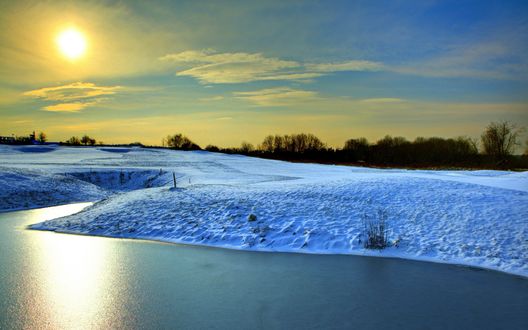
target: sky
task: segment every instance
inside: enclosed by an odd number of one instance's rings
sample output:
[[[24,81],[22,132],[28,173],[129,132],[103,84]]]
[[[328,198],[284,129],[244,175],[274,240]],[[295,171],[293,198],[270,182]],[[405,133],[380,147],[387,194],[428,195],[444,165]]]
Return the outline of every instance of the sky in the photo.
[[[267,134],[313,133],[332,146],[340,148],[348,138],[366,137],[372,143],[388,134],[413,139],[419,136],[478,137],[489,122],[507,120],[519,126],[528,125],[528,1],[398,1],[109,1],[0,1],[0,136],[26,135],[32,131],[45,131],[52,142],[86,134],[106,143],[140,142],[157,146],[167,134],[183,133],[200,145],[239,146],[243,140],[257,145]],[[57,44],[58,35],[73,28],[84,36],[87,50],[77,59],[68,58]]]

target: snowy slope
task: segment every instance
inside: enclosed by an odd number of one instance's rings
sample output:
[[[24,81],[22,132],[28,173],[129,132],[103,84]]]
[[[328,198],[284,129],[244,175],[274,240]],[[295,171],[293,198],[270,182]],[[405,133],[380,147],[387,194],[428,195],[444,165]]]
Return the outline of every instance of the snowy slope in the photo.
[[[44,152],[34,152],[0,145],[0,208],[5,210],[16,207],[63,203],[81,200],[101,200],[78,214],[33,225],[32,229],[38,229],[106,236],[137,238],[265,251],[289,251],[313,253],[343,253],[391,256],[480,266],[528,276],[528,174],[496,171],[438,171],[384,170],[311,164],[299,164],[203,152],[179,152],[166,150],[109,148],[53,148]],[[379,217],[380,211],[386,215],[392,246],[380,252],[364,249],[364,219]],[[53,196],[41,200],[33,191],[42,191],[46,187],[53,187]],[[177,175],[178,189],[172,189],[172,172]],[[78,195],[73,198],[69,184],[76,187]],[[24,180],[35,184],[23,184]]]

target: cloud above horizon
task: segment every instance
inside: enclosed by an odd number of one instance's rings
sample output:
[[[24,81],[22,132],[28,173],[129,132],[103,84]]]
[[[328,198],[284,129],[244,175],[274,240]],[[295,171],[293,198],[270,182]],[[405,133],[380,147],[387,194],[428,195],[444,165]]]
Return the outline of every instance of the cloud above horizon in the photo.
[[[97,103],[98,102],[73,102],[71,103],[62,103],[53,105],[45,106],[41,109],[43,110],[53,112],[77,112],[82,110],[87,107],[88,107]]]
[[[388,97],[384,98],[372,98],[362,99],[360,102],[368,104],[381,104],[394,103],[398,103],[405,102],[405,100],[400,98],[391,98]]]
[[[60,112],[77,112],[96,104],[106,99],[107,96],[113,95],[119,90],[124,88],[121,86],[98,86],[93,83],[76,82],[69,84],[60,86],[48,87],[27,91],[22,94],[25,96],[47,101],[59,101],[60,103],[44,106],[41,109],[45,111]]]
[[[282,106],[289,106],[312,101],[318,98],[318,93],[313,91],[295,89],[287,87],[277,87],[275,88],[263,89],[254,91],[240,92],[234,92],[233,94],[235,98],[249,101],[253,103],[257,106],[269,107]]]
[[[288,60],[265,56],[260,53],[248,53],[244,52],[230,53],[220,53],[210,50],[190,50],[179,53],[168,54],[159,58],[161,61],[168,62],[183,69],[177,72],[176,76],[189,76],[195,78],[203,84],[216,84],[243,83],[255,81],[281,80],[286,81],[305,81],[338,71],[377,71],[383,68],[382,63],[362,60],[354,60],[336,63],[303,63],[298,61]]]
[[[369,98],[331,97],[333,96],[323,95],[316,91],[297,89],[286,87],[275,87],[258,90],[239,92],[233,92],[234,98],[248,101],[259,107],[272,107],[289,106],[323,104],[327,105],[331,103],[344,105],[344,104],[369,107],[370,106],[396,105],[408,102],[404,99],[391,97]]]

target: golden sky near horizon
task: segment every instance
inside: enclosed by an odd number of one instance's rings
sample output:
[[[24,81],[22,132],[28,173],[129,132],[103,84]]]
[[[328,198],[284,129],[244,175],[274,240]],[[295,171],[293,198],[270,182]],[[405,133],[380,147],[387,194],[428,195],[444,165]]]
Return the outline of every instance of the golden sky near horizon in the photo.
[[[522,126],[528,125],[528,65],[523,55],[527,49],[528,28],[522,17],[525,6],[484,4],[476,8],[453,7],[446,11],[438,5],[421,3],[372,5],[368,2],[323,4],[316,1],[288,4],[272,1],[264,3],[205,2],[200,5],[185,1],[180,2],[32,1],[4,2],[0,16],[0,135],[24,135],[34,130],[46,132],[52,141],[64,140],[73,135],[89,134],[107,143],[141,142],[147,144],[159,144],[165,135],[182,132],[201,145],[238,146],[243,140],[258,144],[267,134],[313,133],[333,146],[341,146],[346,139],[364,136],[373,142],[387,134],[413,139],[418,136],[478,136],[489,121],[508,120]],[[455,19],[458,26],[449,25]]]

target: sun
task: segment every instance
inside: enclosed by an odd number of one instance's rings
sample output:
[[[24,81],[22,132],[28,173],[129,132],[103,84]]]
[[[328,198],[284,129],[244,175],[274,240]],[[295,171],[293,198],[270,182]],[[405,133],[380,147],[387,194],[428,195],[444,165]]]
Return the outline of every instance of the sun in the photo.
[[[85,53],[87,45],[86,40],[84,36],[81,32],[74,28],[69,28],[69,29],[62,31],[58,36],[56,40],[59,49],[62,54],[69,59],[72,60],[76,59],[80,57]]]

